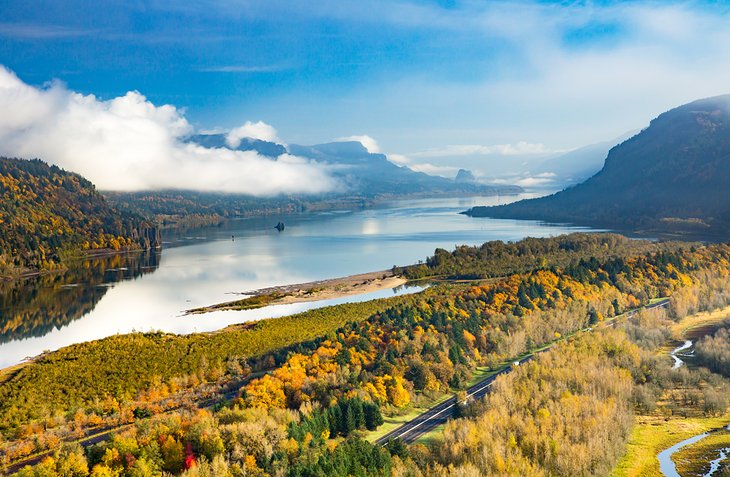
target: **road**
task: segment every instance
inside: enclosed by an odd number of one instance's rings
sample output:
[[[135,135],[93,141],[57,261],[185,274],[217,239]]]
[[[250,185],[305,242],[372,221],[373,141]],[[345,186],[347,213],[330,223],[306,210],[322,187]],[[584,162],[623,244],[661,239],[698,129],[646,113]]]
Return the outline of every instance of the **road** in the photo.
[[[447,400],[433,407],[412,420],[406,423],[377,440],[376,443],[382,445],[393,439],[399,439],[407,444],[412,443],[422,435],[428,432],[439,425],[445,423],[453,416],[456,404],[456,397],[452,397]],[[494,374],[468,388],[466,398],[468,400],[474,400],[482,398],[486,395],[497,376],[509,372],[512,366],[508,366]],[[521,363],[529,360],[531,355],[519,361]]]
[[[412,420],[392,431],[376,441],[379,444],[383,445],[392,439],[400,438],[403,442],[410,444],[429,431],[453,417],[456,397],[451,398],[433,407]],[[500,375],[510,371],[512,366],[508,366],[503,369],[468,388],[467,393],[467,400],[483,398],[488,392],[495,379]],[[97,430],[95,434],[87,436],[77,441],[82,447],[87,447],[109,439],[112,434],[132,426],[134,424],[128,424],[123,426],[101,430]],[[52,454],[50,451],[41,453],[11,464],[2,469],[2,473],[9,474],[16,472],[26,465],[34,465],[38,463],[44,458]],[[237,389],[222,394],[219,398],[205,401],[198,405],[202,408],[209,408],[222,399],[230,400],[238,395]],[[669,306],[669,299],[665,299],[646,306],[643,309],[649,309]],[[518,363],[523,363],[533,358],[534,354],[521,359]],[[634,310],[626,313],[627,317],[634,316],[639,310]],[[541,352],[551,348],[546,346]],[[583,331],[590,331],[592,328],[587,328]],[[263,371],[254,375],[262,375]],[[606,326],[613,326],[612,322]],[[249,379],[255,376],[251,375]]]
[[[415,418],[399,427],[377,440],[376,444],[383,445],[393,439],[399,439],[405,443],[410,444],[439,425],[443,424],[453,417],[456,397],[451,398],[431,408]],[[508,366],[503,369],[479,382],[467,389],[467,400],[475,400],[484,397],[489,391],[495,379],[500,375],[511,371],[512,366]],[[652,304],[644,306],[643,309],[651,309],[669,306],[669,299],[664,299]],[[639,310],[633,310],[626,313],[625,317],[631,317],[637,314]],[[534,353],[521,359],[519,363],[523,363],[533,358]],[[551,345],[539,351],[543,352],[550,349]],[[586,328],[581,331],[592,331],[592,328]],[[613,326],[613,320],[605,326]]]
[[[136,424],[130,423],[119,426],[100,429],[95,429],[85,436],[76,441],[80,445],[84,448],[91,446],[110,439],[113,434],[118,433],[130,428]],[[38,464],[45,458],[53,455],[53,451],[46,451],[31,456],[12,463],[4,467],[0,467],[0,475],[8,475],[17,472],[26,466],[32,466]],[[210,409],[222,400],[229,401],[238,396],[238,389],[223,393],[215,399],[208,399],[200,403],[198,407],[204,409]],[[176,408],[165,412],[173,412],[179,408]]]

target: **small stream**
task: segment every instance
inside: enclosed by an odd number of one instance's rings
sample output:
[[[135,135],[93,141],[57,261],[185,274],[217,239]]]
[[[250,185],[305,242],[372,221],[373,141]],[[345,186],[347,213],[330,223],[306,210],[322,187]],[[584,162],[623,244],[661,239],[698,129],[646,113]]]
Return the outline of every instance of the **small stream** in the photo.
[[[671,458],[673,454],[685,446],[693,444],[699,441],[710,434],[708,433],[703,433],[692,437],[678,443],[666,449],[658,454],[657,457],[660,463],[660,470],[665,477],[681,477],[677,470],[675,463]]]
[[[664,450],[657,455],[660,465],[660,470],[665,477],[682,477],[678,472],[675,464],[671,457],[676,452],[685,447],[696,443],[710,434],[710,432],[706,432],[686,439]],[[710,477],[720,468],[720,464],[727,458],[730,453],[730,448],[720,449],[718,458],[710,462],[710,468],[706,474],[702,477]],[[691,340],[686,340],[683,344],[670,352],[670,356],[675,360],[672,369],[679,369],[685,362],[676,355],[692,347],[693,343]],[[730,425],[726,428],[730,431]]]
[[[693,344],[691,340],[686,340],[684,344],[678,347],[671,352],[670,355],[674,360],[674,364],[672,369],[677,369],[685,363],[676,355],[680,352],[692,347]]]
[[[711,434],[718,431],[718,429],[696,435],[678,443],[659,453],[657,457],[660,463],[660,470],[665,477],[682,477],[678,472],[675,463],[670,457],[675,453],[684,447],[694,444]],[[721,463],[730,456],[730,447],[719,449],[718,458],[710,461],[710,468],[702,477],[712,477],[720,468]],[[725,429],[730,431],[730,424]]]
[[[710,468],[708,472],[704,477],[708,477],[714,474],[720,467],[720,463],[727,458],[730,453],[730,447],[720,450],[719,457],[716,459],[710,462]]]

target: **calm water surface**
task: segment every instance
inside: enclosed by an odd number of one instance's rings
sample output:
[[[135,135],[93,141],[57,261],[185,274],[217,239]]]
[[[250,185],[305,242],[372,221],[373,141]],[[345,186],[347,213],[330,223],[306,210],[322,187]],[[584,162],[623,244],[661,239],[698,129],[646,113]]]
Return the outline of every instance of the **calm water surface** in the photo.
[[[163,237],[167,242],[162,252],[140,254],[88,261],[66,274],[6,284],[0,290],[0,367],[14,364],[27,357],[75,343],[133,331],[161,330],[176,333],[216,330],[234,323],[288,314],[330,304],[388,296],[413,290],[387,290],[364,296],[302,304],[272,306],[256,310],[218,312],[204,315],[182,316],[183,310],[235,299],[237,293],[270,286],[305,282],[384,269],[425,259],[438,247],[449,249],[462,244],[477,245],[489,240],[517,240],[527,236],[541,237],[588,229],[575,227],[548,225],[532,221],[500,220],[468,217],[457,213],[475,205],[506,203],[506,198],[483,198],[410,200],[389,203],[375,209],[318,213],[290,216],[234,220],[219,226],[170,233]],[[279,219],[285,222],[286,228],[281,234],[273,227]]]

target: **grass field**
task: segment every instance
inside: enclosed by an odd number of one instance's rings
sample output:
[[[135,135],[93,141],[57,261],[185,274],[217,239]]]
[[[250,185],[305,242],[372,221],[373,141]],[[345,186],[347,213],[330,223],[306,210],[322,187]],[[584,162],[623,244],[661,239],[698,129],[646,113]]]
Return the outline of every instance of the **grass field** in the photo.
[[[672,333],[676,340],[692,339],[699,334],[705,334],[707,329],[718,325],[726,319],[730,318],[730,307],[726,307],[714,311],[698,313],[690,316],[683,319],[672,327]]]
[[[627,446],[626,452],[612,473],[612,477],[651,477],[661,475],[657,455],[660,452],[683,440],[698,434],[726,426],[730,423],[730,411],[719,417],[701,417],[697,410],[687,408],[671,417],[656,415],[648,415],[638,416]],[[698,333],[708,330],[730,316],[730,306],[716,311],[700,313],[686,317],[671,327],[673,338],[678,341],[696,338]],[[665,354],[673,347],[668,344],[660,353]],[[695,416],[690,418],[680,417],[685,413]],[[696,447],[696,445],[687,448],[687,452]],[[678,452],[673,459],[677,463]]]
[[[678,451],[674,454],[673,459],[677,467],[678,472],[683,476],[700,475],[705,475],[709,469],[711,461],[718,458],[722,449],[730,449],[730,431],[725,430],[713,433],[694,444]]]
[[[416,406],[412,406],[402,414],[390,416],[384,416],[384,424],[374,431],[368,432],[366,439],[371,442],[374,442],[400,426],[422,414],[432,407],[451,397],[453,393],[447,393],[436,399],[430,400],[424,400]]]
[[[653,477],[661,475],[657,454],[667,448],[683,440],[698,434],[727,425],[730,420],[730,413],[726,413],[724,416],[711,418],[673,418],[667,419],[656,416],[643,416],[639,417],[630,437],[626,452],[612,473],[612,477]]]

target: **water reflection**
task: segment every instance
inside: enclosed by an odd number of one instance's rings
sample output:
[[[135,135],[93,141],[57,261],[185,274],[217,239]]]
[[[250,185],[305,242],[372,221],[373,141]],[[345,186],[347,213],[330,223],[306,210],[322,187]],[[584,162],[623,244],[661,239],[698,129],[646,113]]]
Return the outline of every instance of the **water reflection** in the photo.
[[[527,236],[540,237],[587,229],[563,226],[553,226],[531,221],[475,219],[457,213],[474,205],[487,205],[504,202],[506,198],[468,198],[464,199],[428,199],[393,202],[371,209],[232,220],[219,225],[196,229],[168,231],[164,234],[163,261],[158,255],[122,256],[88,261],[68,273],[1,285],[0,292],[0,367],[11,365],[26,357],[79,342],[102,338],[117,333],[156,330],[174,333],[211,331],[236,323],[293,313],[324,304],[303,304],[268,307],[248,312],[222,312],[191,317],[182,316],[184,310],[236,299],[232,294],[260,288],[319,280],[386,269],[424,259],[438,247],[450,249],[457,245],[477,245],[489,240],[517,240]],[[280,219],[287,225],[281,233],[273,227]],[[336,302],[354,301],[361,298],[347,297]],[[386,290],[380,296],[392,295],[394,291]]]
[[[66,272],[28,278],[24,280],[4,282],[0,280],[0,343],[31,337],[43,336],[55,329],[59,329],[89,313],[114,284],[123,280],[129,280],[154,271],[159,267],[160,257],[159,252],[143,252],[84,260],[74,263],[71,269]]]

